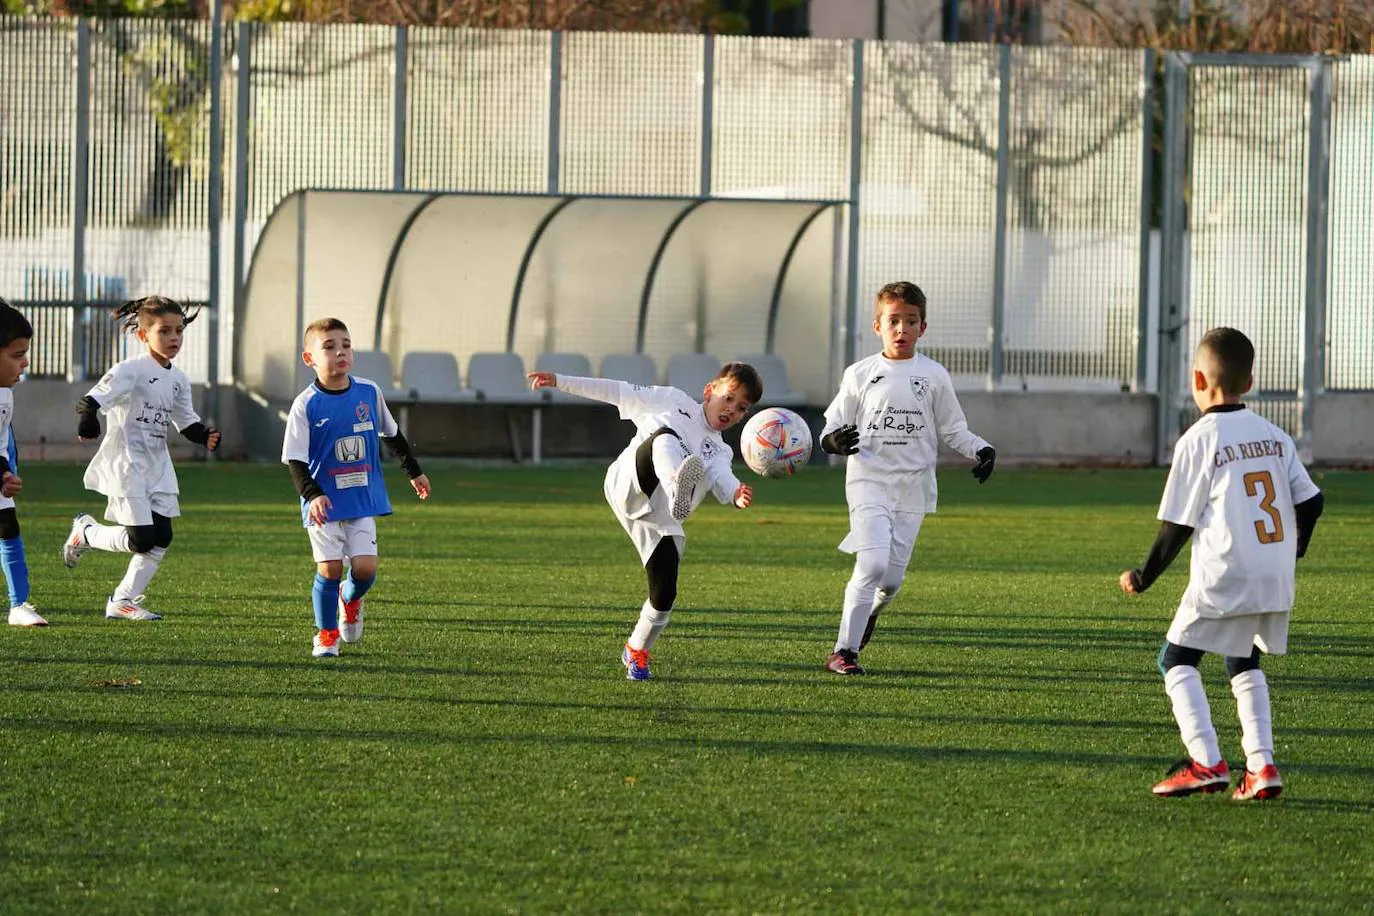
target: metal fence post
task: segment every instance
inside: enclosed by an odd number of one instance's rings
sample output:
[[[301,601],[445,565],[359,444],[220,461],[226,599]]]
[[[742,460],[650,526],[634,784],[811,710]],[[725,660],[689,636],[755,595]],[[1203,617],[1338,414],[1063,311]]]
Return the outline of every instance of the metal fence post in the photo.
[[[858,310],[860,267],[860,200],[863,154],[864,41],[854,40],[852,44],[852,71],[848,218],[847,287],[843,341],[844,365],[852,364],[857,358],[856,326]]]
[[[549,105],[548,120],[548,162],[546,188],[548,194],[555,195],[560,192],[561,138],[562,43],[562,33],[555,31],[550,33]]]
[[[702,78],[702,112],[700,158],[700,174],[699,197],[711,197],[713,177],[714,86],[714,68],[715,47],[714,34],[703,35]]]
[[[408,63],[408,26],[400,25],[395,28],[392,137],[393,153],[393,189],[399,191],[407,188],[407,147],[408,101],[407,97]]]
[[[212,8],[209,73],[210,86],[208,199],[207,203],[209,236],[208,265],[208,327],[209,347],[207,371],[207,402],[205,414],[212,422],[219,418],[219,378],[221,335],[221,276],[223,165],[222,83],[223,75],[223,29],[221,0],[210,0]]]
[[[1179,428],[1178,402],[1182,394],[1183,358],[1188,321],[1187,292],[1185,277],[1187,254],[1185,238],[1187,224],[1186,193],[1188,162],[1188,64],[1177,52],[1168,52],[1165,57],[1165,106],[1163,176],[1161,187],[1163,206],[1160,258],[1160,326],[1156,442],[1156,462],[1166,464]]]
[[[245,250],[249,187],[248,167],[251,108],[252,24],[241,21],[238,25],[235,49],[236,71],[236,102],[235,121],[233,245],[232,305],[236,322],[243,308],[246,256]],[[232,371],[236,378],[243,376],[243,367],[239,364],[237,349]]]
[[[71,294],[72,300],[67,377],[69,381],[83,381],[87,375],[86,352],[87,293],[85,274],[85,257],[89,179],[91,41],[89,20],[83,18],[77,21],[75,54],[73,60],[75,84],[75,111],[71,177],[72,199],[72,249]]]
[[[1300,445],[1311,455],[1316,398],[1324,391],[1326,362],[1326,335],[1329,191],[1331,92],[1331,65],[1317,56],[1309,66],[1309,111],[1307,217],[1307,272],[1304,309],[1300,434]]]
[[[1148,360],[1152,350],[1150,335],[1151,322],[1149,313],[1152,222],[1152,199],[1154,190],[1153,145],[1154,110],[1155,100],[1154,87],[1156,59],[1154,50],[1146,48],[1142,56],[1142,90],[1141,113],[1142,122],[1139,257],[1135,391],[1142,392],[1148,390],[1149,367]]]
[[[1003,44],[998,47],[998,130],[996,168],[994,262],[992,313],[989,331],[989,369],[988,388],[995,391],[1001,384],[1005,369],[1005,354],[1004,350],[1008,244],[1008,205],[1010,162],[1010,132],[1012,62],[1010,45]]]

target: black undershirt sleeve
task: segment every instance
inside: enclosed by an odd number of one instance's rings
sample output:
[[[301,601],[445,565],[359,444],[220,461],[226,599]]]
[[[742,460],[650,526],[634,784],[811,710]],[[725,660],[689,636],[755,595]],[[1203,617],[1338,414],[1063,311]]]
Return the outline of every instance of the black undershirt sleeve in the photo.
[[[1318,519],[1324,511],[1324,496],[1319,491],[1315,496],[1294,506],[1295,515],[1298,527],[1297,557],[1303,557],[1306,552]]]
[[[11,473],[11,469],[8,460],[7,456],[0,455],[0,476]]]
[[[395,456],[399,458],[400,465],[407,477],[412,480],[424,474],[421,467],[403,433],[399,429],[394,437],[381,437],[381,440]]]
[[[293,483],[302,499],[309,502],[325,493],[310,473],[307,464],[298,460],[289,460],[288,465]]]
[[[1142,567],[1132,571],[1132,578],[1137,592],[1142,593],[1148,589],[1168,567],[1182,548],[1191,538],[1194,532],[1193,527],[1163,521],[1155,541]]]

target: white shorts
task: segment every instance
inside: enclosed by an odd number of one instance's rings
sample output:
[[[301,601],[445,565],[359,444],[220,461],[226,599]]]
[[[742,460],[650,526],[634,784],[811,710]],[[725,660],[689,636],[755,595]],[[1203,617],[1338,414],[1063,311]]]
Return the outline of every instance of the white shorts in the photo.
[[[152,514],[156,513],[168,518],[180,517],[178,494],[154,492],[147,497],[123,497],[111,496],[107,497],[107,507],[104,514],[106,519],[122,526],[147,526],[153,523]]]
[[[0,496],[0,510],[13,508],[17,507],[15,501],[9,497]]]
[[[1221,618],[1200,617],[1192,608],[1179,607],[1166,637],[1171,643],[1224,656],[1249,657],[1255,645],[1268,655],[1285,655],[1289,620],[1289,612],[1280,612],[1240,615]]]
[[[850,508],[850,530],[839,546],[839,551],[854,554],[861,550],[884,547],[890,551],[890,565],[906,566],[909,562],[925,513],[898,511],[886,505],[866,504]]]
[[[660,485],[650,498],[645,498],[630,467],[618,461],[608,470],[603,487],[603,492],[609,506],[634,544],[643,565],[647,563],[653,552],[664,537],[674,537],[680,558],[685,552],[685,533],[681,523],[672,517],[666,494],[666,488]],[[698,502],[704,493],[697,492]],[[699,491],[706,491],[704,483]]]
[[[347,559],[359,556],[377,556],[376,524],[374,516],[342,521],[331,521],[322,526],[312,525],[306,528],[312,548],[313,557],[316,562],[322,562]]]

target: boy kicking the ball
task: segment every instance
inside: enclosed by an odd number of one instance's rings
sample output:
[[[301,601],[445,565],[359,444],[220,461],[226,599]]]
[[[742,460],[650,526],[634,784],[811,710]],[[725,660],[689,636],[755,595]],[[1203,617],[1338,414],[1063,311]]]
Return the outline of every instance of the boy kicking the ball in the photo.
[[[882,341],[883,350],[846,368],[837,394],[827,409],[820,446],[828,453],[847,456],[846,493],[851,528],[838,549],[855,556],[854,570],[846,587],[838,638],[824,668],[839,675],[863,674],[857,655],[871,638],[879,613],[891,603],[903,581],[925,514],[936,512],[936,461],[939,442],[978,462],[971,472],[983,484],[993,473],[995,452],[990,444],[969,430],[947,371],[935,361],[916,352],[916,343],[926,330],[926,297],[919,287],[906,281],[885,285],[876,296],[873,329]]]
[[[608,469],[603,489],[608,504],[636,547],[648,578],[648,594],[637,623],[624,646],[621,659],[630,680],[650,679],[650,652],[667,625],[676,596],[680,559],[685,548],[684,522],[709,491],[720,501],[744,510],[752,501],[752,489],[738,480],[731,469],[732,453],[720,433],[740,422],[762,395],[762,381],[752,366],[733,361],[725,365],[705,387],[701,404],[676,387],[642,387],[615,380],[557,375],[548,371],[528,374],[533,389],[553,387],[571,394],[616,405],[622,419],[633,421],[637,434]]]
[[[1193,400],[1203,415],[1177,441],[1158,514],[1162,524],[1144,565],[1121,573],[1118,584],[1127,595],[1145,592],[1168,566],[1185,543],[1192,541],[1189,581],[1159,656],[1159,666],[1188,757],[1178,763],[1152,790],[1157,797],[1226,790],[1230,768],[1222,757],[1198,667],[1207,651],[1223,655],[1241,725],[1246,771],[1232,797],[1241,801],[1279,796],[1283,785],[1274,761],[1270,703],[1266,677],[1260,669],[1261,653],[1285,654],[1289,613],[1294,601],[1295,560],[1304,555],[1325,501],[1297,457],[1293,441],[1287,434],[1243,405],[1240,398],[1253,386],[1254,347],[1242,332],[1228,328],[1208,330],[1198,346],[1191,375]]]

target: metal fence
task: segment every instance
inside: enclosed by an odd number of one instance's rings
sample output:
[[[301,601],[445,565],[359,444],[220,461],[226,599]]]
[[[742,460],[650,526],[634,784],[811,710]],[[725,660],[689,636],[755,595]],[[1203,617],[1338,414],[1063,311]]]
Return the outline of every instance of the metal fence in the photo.
[[[220,263],[218,322],[193,324],[184,363],[201,380],[230,348],[232,310],[261,228],[277,203],[298,187],[850,200],[840,234],[851,270],[830,334],[850,357],[876,351],[868,304],[879,285],[899,277],[920,282],[931,300],[926,349],[967,386],[1163,390],[1165,430],[1179,427],[1177,378],[1191,345],[1208,324],[1230,320],[1257,338],[1265,396],[1297,406],[1280,418],[1296,430],[1314,390],[1374,388],[1374,239],[1365,228],[1374,198],[1374,60],[1199,58],[1119,50],[290,24],[229,24],[217,35],[203,22],[0,19],[0,293],[26,306],[39,326],[34,373],[85,376],[122,353],[100,306],[152,291],[198,301],[212,299],[211,264]]]

